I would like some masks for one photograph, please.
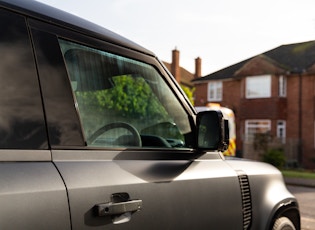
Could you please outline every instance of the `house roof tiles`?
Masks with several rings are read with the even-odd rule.
[[[195,83],[212,80],[221,80],[246,76],[264,74],[281,74],[285,72],[309,72],[315,70],[315,41],[307,41],[309,42],[296,43],[294,44],[282,45],[274,49],[268,51],[230,66],[205,76],[192,81]]]

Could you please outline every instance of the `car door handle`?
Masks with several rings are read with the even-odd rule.
[[[141,210],[142,204],[142,200],[137,200],[130,200],[122,202],[114,203],[112,202],[101,204],[96,205],[98,216],[103,216],[122,215],[120,214],[131,212],[131,213],[134,212]]]

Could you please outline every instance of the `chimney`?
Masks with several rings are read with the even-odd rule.
[[[179,54],[180,56],[179,52],[176,47],[175,48],[172,52],[172,56],[171,71],[172,74],[175,78],[178,83],[180,83],[181,79],[180,73],[179,58]]]
[[[195,73],[194,77],[195,79],[201,77],[201,58],[199,57],[198,56],[195,60]]]

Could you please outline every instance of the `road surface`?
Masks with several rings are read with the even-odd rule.
[[[301,215],[301,229],[304,230],[315,230],[315,188],[306,187],[294,186],[287,186],[288,190],[293,194],[294,194],[297,199],[299,203]]]

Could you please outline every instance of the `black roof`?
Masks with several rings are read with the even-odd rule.
[[[79,17],[58,9],[47,5],[43,3],[31,0],[0,0],[0,8],[7,8],[13,11],[15,11],[28,16],[34,18],[67,28],[73,30],[77,31],[84,34],[88,34],[91,36],[97,37],[108,42],[115,44],[134,50],[151,55],[152,56],[156,56],[152,52],[133,42],[113,32],[93,23]]]
[[[302,70],[300,71],[306,70],[310,67],[315,63],[315,41],[307,41],[309,42],[298,43],[286,45],[283,45],[279,47],[266,52],[263,54],[279,63],[289,70]]]
[[[259,57],[263,58],[274,65],[282,69],[286,72],[306,72],[311,66],[315,64],[315,41],[310,41],[306,42],[298,43],[293,44],[283,45],[258,55],[254,57],[250,58],[210,74],[200,78],[193,80],[193,82],[200,82],[209,80],[226,79],[235,77],[235,73],[240,69],[247,63],[253,59]]]

